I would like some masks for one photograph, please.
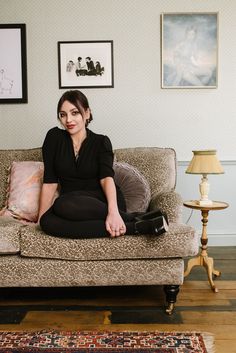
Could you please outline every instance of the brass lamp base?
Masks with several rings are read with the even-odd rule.
[[[210,200],[197,200],[196,203],[197,205],[202,206],[210,206],[214,203]]]

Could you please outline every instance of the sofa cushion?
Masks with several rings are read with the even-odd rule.
[[[149,205],[151,198],[151,194],[150,187],[147,180],[138,170],[138,169],[125,162],[114,162],[113,168],[115,173],[114,179],[116,183],[120,188],[124,196],[126,202],[127,212],[142,212],[146,211]]]
[[[6,203],[6,212],[2,214],[10,214],[14,218],[21,219],[33,222],[36,222],[38,218],[39,204],[39,199],[41,190],[43,175],[44,168],[43,167],[43,162],[35,161],[22,161],[18,162],[14,161],[11,166],[9,182],[7,198]]]
[[[62,259],[73,260],[101,260],[118,259],[161,258],[191,256],[196,255],[198,250],[198,238],[193,228],[184,224],[171,223],[168,232],[160,236],[127,236],[115,238],[73,239],[59,238],[47,235],[41,230],[39,226],[26,226],[21,228],[21,255],[30,257]]]
[[[19,253],[20,249],[20,239],[19,241],[20,233],[20,229],[22,225],[18,222],[9,217],[0,217],[0,254],[14,254]]]
[[[1,167],[0,178],[0,209],[4,207],[5,206],[7,191],[8,180],[9,174],[9,168],[10,168],[13,161],[42,161],[42,157],[41,148],[35,148],[31,149],[5,150],[0,150],[0,163]]]
[[[9,255],[1,258],[0,265],[0,273],[1,271],[0,284],[1,287],[45,287],[90,286],[145,285],[179,285],[183,283],[184,264],[182,258],[162,259],[139,259],[135,260],[85,261],[73,261],[49,259],[29,258]],[[36,348],[35,352],[42,352],[45,350],[38,350]]]

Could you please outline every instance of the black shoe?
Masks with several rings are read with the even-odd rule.
[[[158,211],[152,211],[137,217],[136,216],[136,221],[135,226],[136,234],[147,234],[160,235],[169,230],[168,221],[168,219],[166,214],[161,212],[161,211],[156,210]]]
[[[136,220],[138,221],[143,220],[148,220],[163,216],[165,217],[165,222],[166,220],[167,226],[169,224],[167,215],[166,213],[159,210],[154,210],[149,212],[143,213],[137,213],[135,219]]]

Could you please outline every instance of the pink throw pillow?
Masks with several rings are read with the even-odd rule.
[[[12,162],[10,174],[8,194],[5,210],[1,212],[1,215],[11,216],[18,219],[22,220],[26,220],[32,222],[36,222],[38,218],[39,206],[39,200],[43,179],[44,167],[43,162],[33,161],[23,161],[19,162]]]

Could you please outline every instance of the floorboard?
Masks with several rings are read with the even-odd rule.
[[[215,293],[210,289],[205,268],[194,267],[182,286],[179,294],[175,312],[172,316],[166,315],[163,310],[164,295],[162,287],[156,286],[93,287],[83,288],[5,288],[0,290],[0,330],[38,330],[47,329],[70,330],[132,330],[197,331],[210,332],[214,334],[217,353],[236,353],[236,247],[209,247],[209,253],[214,259],[215,268],[221,271],[222,275],[214,280],[219,292]]]

